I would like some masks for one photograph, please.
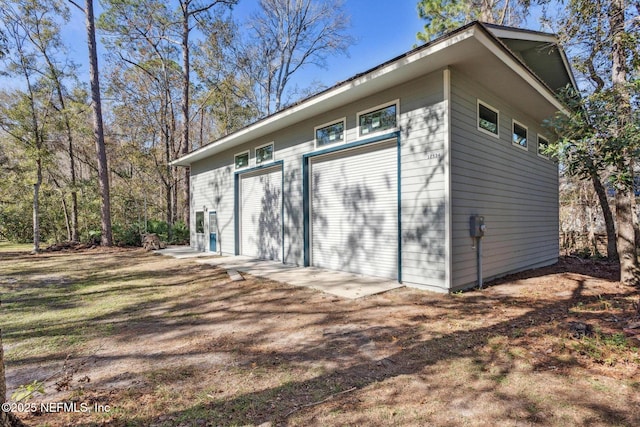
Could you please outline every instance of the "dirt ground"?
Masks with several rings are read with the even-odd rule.
[[[506,277],[481,290],[444,295],[403,288],[355,301],[246,276],[244,281],[232,282],[224,271],[189,260],[169,259],[137,250],[105,250],[99,248],[70,253],[54,253],[31,256],[24,253],[0,253],[0,283],[8,391],[35,380],[44,381],[45,394],[37,394],[28,403],[73,402],[79,410],[30,411],[17,414],[29,426],[234,426],[238,425],[287,426],[389,425],[482,426],[640,426],[640,367],[637,289],[625,287],[615,281],[618,273],[613,265],[564,257],[558,265]]]

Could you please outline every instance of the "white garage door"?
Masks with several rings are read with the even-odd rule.
[[[311,265],[331,269],[394,279],[398,279],[398,216],[397,177],[397,143],[395,139],[390,141],[317,157],[310,159]]]
[[[239,199],[241,203],[239,211],[240,219],[240,228],[239,232],[240,244],[240,254],[260,259],[275,260],[282,260],[282,169],[280,165],[274,167],[245,174],[240,176],[240,194]]]

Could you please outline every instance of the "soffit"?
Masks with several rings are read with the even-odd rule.
[[[552,89],[556,92],[570,85],[577,89],[576,81],[564,52],[559,45],[557,37],[553,34],[501,26],[492,24],[484,24],[487,29],[503,43]]]

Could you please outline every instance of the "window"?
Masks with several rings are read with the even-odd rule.
[[[327,125],[322,125],[315,128],[315,139],[316,147],[320,147],[323,146],[337,143],[344,142],[345,138],[344,132],[345,124],[345,119],[340,120],[342,121],[332,123]]]
[[[235,155],[235,169],[240,169],[245,168],[249,166],[249,151],[245,151],[247,152],[240,153]]]
[[[204,233],[204,212],[202,211],[197,211],[196,214],[196,233]]]
[[[482,131],[487,132],[495,136],[499,136],[499,111],[482,102],[478,100],[478,129]]]
[[[391,105],[358,115],[359,131],[360,136],[367,135],[375,132],[379,132],[397,127],[397,110],[398,112],[397,103]]]
[[[545,151],[548,147],[549,145],[549,141],[545,138],[539,135],[538,136],[538,149],[537,151],[538,155],[549,159],[549,155],[545,153]]]
[[[525,149],[527,148],[527,127],[526,127],[514,120],[513,124],[512,143],[515,145]]]
[[[256,148],[255,152],[256,158],[256,166],[273,160],[274,158],[274,143],[270,143]]]

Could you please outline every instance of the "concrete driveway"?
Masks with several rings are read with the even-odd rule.
[[[243,256],[218,256],[212,253],[194,251],[191,247],[175,246],[156,251],[156,253],[181,259],[194,258],[196,262],[210,265],[228,270],[235,270],[242,273],[247,273],[253,276],[260,277],[294,286],[307,287],[344,298],[353,299],[384,292],[404,286],[401,283],[387,279],[335,271],[312,267],[298,267],[271,261],[258,260]]]

